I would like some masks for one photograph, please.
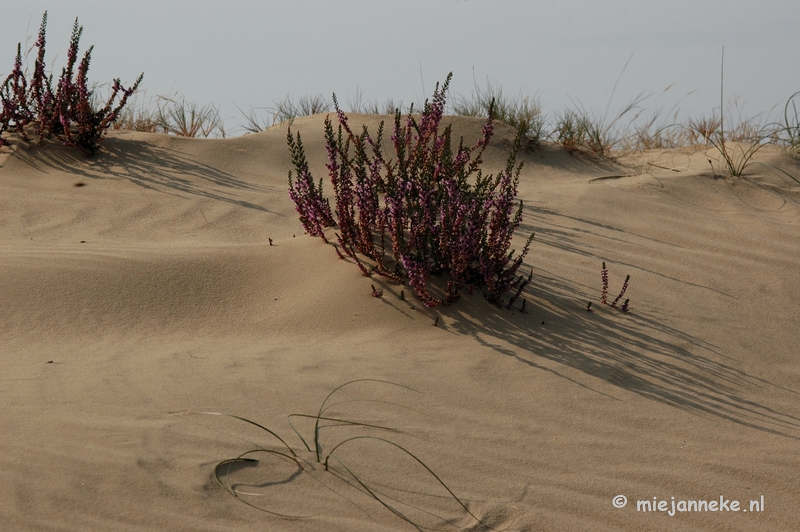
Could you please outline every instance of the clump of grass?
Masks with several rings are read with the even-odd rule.
[[[93,47],[88,49],[78,64],[79,42],[83,29],[75,19],[67,53],[67,65],[63,68],[54,91],[52,75],[47,77],[45,70],[45,55],[47,11],[43,16],[35,47],[38,51],[32,75],[29,81],[22,70],[21,44],[18,44],[15,64],[11,73],[0,86],[0,136],[4,131],[15,130],[23,139],[28,140],[27,131],[28,126],[35,126],[40,142],[54,136],[68,145],[75,146],[91,156],[96,152],[106,131],[115,121],[129,98],[137,89],[143,78],[143,73],[131,87],[125,88],[117,78],[113,81],[108,98],[103,106],[92,105],[94,91],[89,88],[88,73]]]
[[[735,177],[741,177],[752,162],[753,156],[766,145],[765,141],[773,136],[773,131],[763,126],[755,126],[752,121],[740,121],[739,126],[726,136],[723,108],[724,70],[724,46],[722,50],[720,85],[720,111],[719,128],[707,137],[707,141],[717,150],[730,176]]]
[[[631,132],[623,139],[622,143],[625,148],[638,150],[661,149],[672,149],[687,145],[689,141],[684,129],[678,122],[680,100],[672,106],[669,112],[664,113],[660,106],[640,123],[636,122],[640,114],[632,121],[630,126]],[[670,84],[662,93],[659,102],[672,87]],[[666,114],[666,119],[660,118]]]
[[[554,133],[557,142],[561,144],[564,149],[571,153],[575,152],[581,147],[585,145],[588,134],[588,126],[586,118],[575,111],[570,109],[566,109],[563,114],[557,115],[556,126]]]
[[[145,103],[141,91],[133,95],[133,97],[119,114],[112,126],[113,130],[135,131],[153,133],[163,132],[162,126],[159,117],[158,110]]]
[[[546,136],[545,130],[546,126],[539,97],[519,96],[512,98],[503,95],[502,87],[487,80],[486,88],[481,88],[476,83],[470,98],[459,97],[453,105],[454,114],[463,116],[482,117],[488,116],[491,108],[493,118],[509,125],[520,131],[530,147],[539,144]]]
[[[317,184],[309,172],[299,133],[294,138],[290,128],[287,138],[296,173],[289,173],[289,190],[306,232],[327,241],[323,230],[338,225],[337,241],[342,251],[354,261],[366,276],[373,272],[398,282],[408,281],[418,298],[428,307],[455,302],[464,286],[483,286],[490,301],[499,305],[504,292],[519,286],[515,273],[527,254],[532,237],[528,238],[521,253],[515,259],[513,250],[509,251],[512,235],[522,220],[522,202],[515,201],[521,165],[516,165],[516,155],[523,137],[519,131],[504,171],[496,176],[484,176],[480,170],[481,156],[492,135],[492,113],[484,126],[482,138],[473,146],[467,148],[461,142],[455,151],[451,145],[451,125],[439,131],[450,75],[441,87],[437,86],[431,102],[426,102],[419,119],[410,113],[403,124],[401,112],[396,110],[392,136],[395,159],[385,159],[381,146],[383,122],[373,140],[365,126],[359,135],[351,129],[334,96],[339,126],[335,129],[329,116],[324,123],[329,172],[335,195],[335,221],[329,204],[322,191],[322,180]],[[433,296],[428,280],[432,276],[445,276],[447,284],[442,297]],[[371,271],[365,267],[359,254],[375,263]]]
[[[703,144],[710,145],[712,136],[716,134],[722,123],[720,118],[713,115],[710,117],[702,117],[698,119],[689,119],[687,131],[689,136],[689,142],[692,144],[700,144],[701,138]]]
[[[241,127],[248,133],[255,133],[263,131],[280,124],[287,123],[291,124],[294,119],[301,116],[306,116],[331,111],[331,102],[320,94],[312,96],[304,95],[295,100],[289,94],[283,100],[274,100],[273,107],[260,110],[267,110],[266,114],[259,114],[256,108],[250,107],[247,113],[239,109],[245,120]]]
[[[641,102],[645,99],[644,92],[638,95],[621,108],[617,114],[611,117],[608,113],[614,93],[613,91],[607,107],[603,116],[597,116],[588,112],[580,102],[574,104],[574,109],[566,111],[559,122],[559,139],[564,147],[570,152],[582,149],[600,157],[610,157],[612,153],[623,141],[626,137],[621,122],[624,117],[639,110]],[[637,119],[638,114],[632,118]]]
[[[340,456],[336,453],[359,442],[386,447],[390,453],[400,453],[402,458],[410,458],[410,463],[422,473],[429,483],[441,490],[457,507],[482,525],[486,526],[426,463],[406,447],[377,434],[402,432],[395,428],[329,414],[330,410],[343,402],[333,402],[333,397],[344,388],[366,383],[373,383],[415,393],[420,393],[409,387],[388,381],[373,379],[358,379],[341,384],[327,395],[316,414],[289,414],[288,423],[313,461],[325,468],[317,475],[332,475],[347,482],[376,501],[399,518],[418,528],[428,528],[422,520],[424,515],[436,517],[430,510],[416,508],[418,514],[412,516],[406,508],[415,508],[406,498],[410,496],[408,492],[395,488],[389,483],[370,482],[355,471],[355,463]],[[270,446],[258,446],[233,458],[222,460],[215,466],[213,475],[217,483],[240,502],[264,512],[283,518],[300,519],[310,516],[284,514],[269,507],[251,502],[247,492],[230,482],[229,478],[236,466],[253,466],[259,462],[253,456],[259,454],[273,455],[293,463],[299,473],[313,474],[314,470],[310,462],[302,457],[302,450],[295,450],[274,431],[254,421],[235,415],[216,412],[197,412],[203,415],[223,416],[241,421],[262,430],[275,440],[275,444]],[[347,428],[358,429],[358,433],[348,433],[328,444],[323,437],[323,428]],[[313,420],[313,433],[305,435],[294,425],[297,419]],[[395,406],[402,406],[383,400],[360,400],[366,402],[377,402]],[[320,476],[317,480],[327,486],[324,476]],[[410,472],[405,470],[397,476],[404,477]]]
[[[223,122],[218,108],[212,104],[200,105],[192,101],[188,101],[184,98],[177,99],[159,95],[160,103],[157,110],[155,119],[158,130],[168,134],[192,138],[201,136],[205,138],[216,136],[224,138],[226,134]]]

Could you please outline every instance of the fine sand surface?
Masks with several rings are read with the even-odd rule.
[[[286,189],[290,162],[284,127],[228,140],[200,140],[134,133],[111,134],[93,159],[51,141],[42,146],[15,141],[0,150],[0,530],[374,531],[415,529],[369,496],[338,462],[326,473],[286,422],[291,413],[316,414],[329,392],[354,379],[377,379],[405,385],[418,392],[366,380],[336,392],[325,415],[396,428],[397,433],[321,423],[322,452],[353,436],[371,434],[404,446],[435,472],[483,524],[469,515],[409,455],[380,439],[353,440],[336,451],[342,463],[398,510],[425,526],[447,530],[797,530],[800,505],[800,186],[777,169],[800,176],[800,164],[772,147],[762,149],[746,178],[715,177],[702,148],[638,154],[613,163],[570,154],[550,144],[525,153],[520,188],[526,214],[515,247],[533,230],[537,233],[522,271],[534,275],[524,292],[528,313],[494,308],[477,292],[446,308],[426,309],[404,288],[376,277],[369,280],[319,239],[305,236]],[[213,480],[217,463],[257,448],[287,452],[276,438],[240,420],[188,413],[212,411],[241,416],[267,426],[286,441],[306,466],[304,473],[276,454],[251,454],[257,460],[220,469],[223,479],[250,504],[303,519],[280,518],[241,503]],[[673,500],[739,501],[740,512],[637,512],[637,500]],[[321,115],[296,119],[316,178],[325,176]],[[601,262],[608,263],[611,300],[630,273],[628,314],[600,304]],[[485,158],[485,172],[500,171],[513,135],[500,125]],[[453,117],[455,133],[476,140],[483,120]],[[313,419],[292,418],[306,441],[313,436]],[[374,131],[378,117],[352,115],[351,124],[364,120]],[[611,500],[626,495],[628,505],[617,510]],[[743,512],[763,497],[763,511]],[[384,298],[372,297],[371,283],[384,291]]]

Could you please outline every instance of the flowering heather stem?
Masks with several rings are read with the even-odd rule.
[[[607,304],[608,288],[609,277],[605,262],[602,263],[601,275],[602,287],[601,300],[602,304]]]
[[[610,306],[615,307],[618,302],[623,296],[625,293],[627,289],[630,278],[630,275],[627,275],[624,283],[620,293]]]
[[[518,288],[516,292],[509,302],[507,308],[510,309],[512,308],[514,304],[521,294],[523,290],[528,283],[528,281],[526,280],[519,284]]]
[[[26,141],[25,126],[33,122],[38,122],[39,143],[54,135],[66,145],[75,146],[91,156],[99,150],[99,143],[126,103],[128,98],[141,84],[142,74],[131,88],[125,89],[118,79],[114,80],[111,95],[104,108],[97,110],[91,104],[93,93],[88,87],[88,71],[93,47],[89,48],[78,66],[77,78],[73,79],[74,69],[78,56],[79,42],[83,29],[75,19],[67,55],[67,63],[60,76],[55,93],[52,89],[51,79],[45,75],[45,39],[47,16],[45,11],[35,46],[39,49],[30,84],[27,83],[21,69],[20,45],[18,45],[17,61],[11,74],[0,87],[0,134],[12,126]],[[113,105],[119,95],[121,100]]]

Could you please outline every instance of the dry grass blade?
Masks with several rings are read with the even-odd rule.
[[[329,471],[329,461],[331,457],[338,462],[367,493],[386,508],[400,518],[415,526],[431,530],[435,529],[422,526],[404,514],[399,510],[380,497],[377,491],[367,486],[365,482],[348,467],[337,457],[333,453],[339,448],[354,441],[361,440],[372,440],[388,444],[401,451],[413,459],[445,489],[452,499],[456,501],[462,509],[479,523],[484,526],[491,529],[491,527],[482,521],[479,517],[472,513],[466,505],[447,485],[444,481],[421,460],[415,455],[404,447],[396,443],[386,439],[373,436],[356,436],[345,440],[336,445],[326,457],[324,462],[325,470]]]
[[[319,421],[330,421],[339,426],[351,426],[400,433],[400,430],[372,423],[365,423],[341,417],[325,415],[326,411],[338,405],[356,401],[350,400],[332,402],[331,398],[344,388],[360,383],[372,383],[391,386],[403,390],[419,392],[407,386],[379,379],[357,379],[342,384],[329,393],[323,401],[316,415],[302,414],[290,414],[289,419],[290,426],[300,438],[308,452],[312,452],[309,443],[291,423],[292,418],[301,417],[315,420],[314,431],[314,454],[318,463],[324,463],[324,471],[319,474],[331,474],[343,481],[340,473],[329,467],[330,458],[334,459],[356,483],[366,493],[395,515],[416,527],[422,529],[431,529],[400,511],[395,505],[402,505],[420,512],[425,515],[433,515],[430,511],[406,501],[391,497],[371,486],[333,452],[356,441],[385,443],[409,457],[424,470],[425,475],[432,477],[447,493],[446,497],[456,502],[460,508],[482,525],[487,527],[443,481],[440,477],[412,452],[401,445],[384,438],[370,435],[361,435],[345,438],[334,445],[322,461],[321,455],[320,430]],[[230,481],[236,470],[257,466],[260,462],[251,456],[261,453],[287,460],[298,468],[292,477],[305,473],[311,475],[313,468],[306,469],[297,454],[278,434],[261,424],[240,416],[211,412],[197,412],[205,415],[222,416],[242,421],[265,431],[280,442],[286,450],[272,450],[260,446],[256,449],[249,450],[234,458],[223,460],[215,466],[213,476],[219,485],[238,500],[251,507],[276,516],[289,519],[300,519],[312,516],[291,515],[260,506],[244,498],[243,495],[252,496],[258,495],[237,489]],[[397,406],[401,406],[389,401],[379,400],[370,402],[378,402]],[[384,490],[396,491],[396,487],[384,484]],[[417,494],[430,498],[430,493],[422,491]],[[321,478],[313,477],[319,482],[326,485]],[[358,486],[347,481],[353,488]],[[392,500],[395,504],[390,504],[387,500]],[[446,524],[451,522],[445,519]]]
[[[785,105],[784,111],[785,129],[784,128],[785,139],[790,149],[795,152],[800,150],[800,113],[797,106],[796,98],[800,97],[800,90],[790,96]]]

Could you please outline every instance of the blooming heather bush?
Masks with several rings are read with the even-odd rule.
[[[493,133],[491,113],[483,129],[481,138],[474,146],[465,147],[462,142],[453,151],[451,125],[439,131],[451,75],[441,87],[437,86],[432,99],[417,118],[410,113],[403,122],[400,111],[396,110],[391,138],[395,154],[393,159],[385,158],[382,151],[383,122],[373,140],[365,126],[359,134],[353,131],[334,97],[338,127],[326,116],[325,135],[328,160],[327,167],[334,191],[335,222],[328,201],[322,195],[322,179],[317,186],[307,167],[299,133],[294,137],[289,129],[288,142],[296,172],[289,174],[289,190],[304,227],[309,234],[325,239],[324,228],[338,226],[337,246],[368,275],[373,272],[399,282],[407,280],[420,300],[428,307],[455,301],[464,286],[483,286],[490,301],[499,304],[506,291],[519,287],[523,281],[516,273],[528,251],[532,235],[517,258],[509,249],[512,236],[522,219],[522,202],[515,201],[521,164],[515,165],[521,138],[519,133],[504,171],[496,176],[484,176],[480,170],[481,156]],[[441,298],[431,294],[430,276],[441,276],[447,281]],[[369,271],[359,256],[367,258],[374,264]]]
[[[87,75],[93,47],[89,48],[78,66],[77,77],[74,70],[77,61],[79,42],[83,28],[75,21],[67,55],[67,64],[62,71],[55,90],[52,85],[52,76],[47,77],[45,73],[45,33],[47,17],[46,11],[43,16],[36,45],[38,52],[30,83],[26,79],[22,69],[21,47],[18,43],[14,69],[0,87],[0,133],[13,129],[27,140],[25,127],[32,123],[38,125],[37,131],[40,141],[55,135],[67,145],[74,146],[91,155],[99,149],[98,145],[107,130],[114,121],[132,93],[137,89],[142,79],[142,74],[131,88],[124,88],[118,79],[114,80],[107,103],[101,109],[94,109],[91,104],[93,91],[88,89]],[[6,142],[0,139],[0,144]]]

